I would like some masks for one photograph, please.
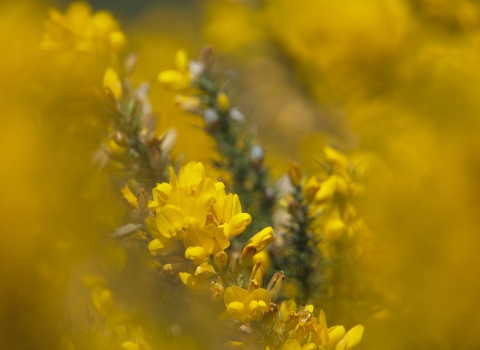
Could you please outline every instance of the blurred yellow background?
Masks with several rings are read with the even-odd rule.
[[[174,127],[179,134],[173,155],[185,154],[185,160],[207,161],[213,157],[213,142],[200,130],[201,120],[178,111],[172,101],[174,96],[154,82],[159,71],[173,67],[174,52],[181,47],[194,56],[206,42],[214,46],[222,68],[233,67],[239,88],[234,104],[248,114],[266,154],[275,179],[287,170],[289,158],[299,161],[306,173],[315,173],[323,144],[331,144],[379,169],[370,180],[369,212],[377,248],[371,270],[377,288],[386,299],[372,319],[363,321],[366,329],[360,349],[480,349],[478,248],[480,244],[480,64],[480,3],[468,0],[316,1],[305,0],[173,2],[144,3],[132,14],[111,2],[104,8],[117,15],[128,38],[127,50],[140,54],[133,82],[152,81],[151,101],[160,118],[159,132]],[[0,341],[6,349],[54,348],[73,308],[71,290],[82,289],[75,280],[89,267],[98,268],[101,252],[123,212],[117,196],[91,163],[91,157],[104,135],[108,119],[98,87],[104,74],[82,61],[69,66],[48,58],[39,49],[49,6],[56,5],[63,11],[67,5],[43,1],[20,1],[0,4],[0,36],[4,49],[0,58],[0,94],[2,98],[0,173],[3,189],[1,262]]]

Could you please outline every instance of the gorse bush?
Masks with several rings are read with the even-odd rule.
[[[212,165],[226,178],[223,182],[209,175],[201,162],[190,162],[184,166],[170,155],[173,140],[169,132],[159,137],[148,97],[148,82],[134,87],[129,78],[135,68],[137,55],[127,55],[122,68],[117,53],[127,40],[116,22],[107,12],[92,13],[84,3],[73,3],[63,15],[55,10],[51,11],[42,48],[65,65],[72,65],[77,58],[104,68],[103,82],[105,105],[111,115],[105,141],[94,156],[94,160],[110,177],[113,184],[128,204],[124,223],[110,235],[129,251],[126,258],[120,260],[119,276],[109,277],[129,284],[131,276],[122,276],[121,271],[128,269],[131,274],[151,274],[156,281],[144,281],[141,288],[148,288],[155,299],[154,311],[145,314],[133,307],[130,298],[125,296],[123,309],[117,306],[114,295],[122,292],[108,287],[108,277],[85,276],[82,283],[90,289],[93,304],[99,315],[99,324],[91,324],[86,337],[93,348],[149,349],[154,348],[216,348],[222,344],[225,348],[262,349],[350,349],[360,342],[364,328],[358,324],[347,332],[342,325],[328,328],[324,311],[319,307],[333,298],[344,298],[334,280],[347,263],[341,257],[344,251],[332,251],[334,243],[346,237],[355,242],[363,227],[357,218],[352,198],[363,189],[352,181],[350,163],[344,155],[331,148],[324,148],[329,175],[302,179],[298,167],[292,164],[289,179],[292,189],[281,195],[274,188],[264,163],[264,151],[246,128],[247,117],[231,105],[229,93],[232,84],[222,76],[215,64],[213,50],[206,46],[198,60],[189,60],[184,50],[177,51],[174,70],[162,71],[157,78],[164,87],[178,93],[173,102],[181,109],[203,118],[205,131],[215,140],[219,157]],[[271,225],[282,225],[274,219],[277,200],[288,201],[283,238],[290,247],[277,247],[275,252],[267,253],[269,244],[275,245],[276,235]],[[66,347],[83,348],[74,329],[62,338]],[[281,288],[286,276],[299,291],[286,300]],[[215,326],[205,325],[206,336],[190,329],[192,323],[215,322]],[[281,270],[276,272],[262,260],[273,261]],[[336,266],[326,267],[326,261],[335,260]],[[348,249],[356,249],[356,243],[348,241]],[[270,282],[264,283],[264,275],[271,276]],[[173,312],[178,313],[173,321],[168,315]]]
[[[4,114],[0,127],[3,195],[1,265],[1,339],[5,348],[169,350],[190,349],[332,350],[361,349],[477,349],[480,345],[475,304],[480,285],[476,270],[478,238],[479,107],[480,6],[473,1],[367,0],[363,2],[222,0],[170,2],[152,5],[146,13],[117,18],[109,11],[95,10],[87,2],[73,2],[64,9],[47,8],[47,4],[25,0],[0,6],[0,34],[7,52],[0,57],[0,89]]]

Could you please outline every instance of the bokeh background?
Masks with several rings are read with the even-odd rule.
[[[147,1],[90,1],[94,10],[106,9],[117,17],[129,39],[127,50],[139,53],[139,64],[132,80],[153,82],[151,101],[160,118],[159,131],[174,127],[179,135],[173,154],[185,153],[185,160],[207,161],[212,158],[212,141],[200,130],[201,120],[176,110],[170,94],[154,82],[159,71],[172,67],[175,50],[183,47],[193,58],[205,43],[213,44],[221,68],[230,68],[239,88],[233,103],[250,116],[253,130],[264,149],[274,180],[286,171],[290,158],[300,162],[305,173],[315,173],[323,145],[330,144],[376,167],[379,174],[372,176],[369,210],[377,247],[369,270],[377,288],[386,297],[383,305],[373,317],[363,322],[366,329],[360,349],[480,349],[480,280],[478,250],[480,246],[480,2],[471,0],[345,0],[333,2],[325,0]],[[101,81],[102,73],[94,70],[65,69],[38,53],[48,8],[54,6],[64,11],[68,1],[17,1],[0,2],[0,37],[3,49],[0,58],[0,154],[2,195],[0,261],[0,339],[3,349],[53,349],[75,309],[84,307],[88,298],[77,278],[84,272],[109,263],[99,255],[109,243],[108,235],[117,225],[123,209],[90,159],[104,136],[108,118],[101,101],[89,87]],[[111,261],[124,259],[112,250]]]

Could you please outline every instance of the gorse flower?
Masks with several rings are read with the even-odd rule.
[[[170,182],[158,184],[152,191],[152,198],[147,205],[155,215],[147,217],[145,223],[149,233],[154,237],[148,244],[148,248],[153,255],[162,256],[183,252],[184,258],[192,262],[196,267],[193,273],[182,271],[179,275],[184,284],[192,290],[208,290],[211,286],[207,280],[218,272],[215,268],[220,269],[224,268],[229,260],[225,251],[230,245],[230,239],[242,233],[251,222],[253,218],[247,213],[243,213],[238,195],[234,194],[226,194],[224,184],[206,176],[203,163],[191,162],[181,168],[178,175],[170,168]],[[273,231],[270,227],[260,232],[249,241],[253,253],[262,251],[272,239]]]
[[[239,321],[244,322],[259,320],[263,317],[263,313],[266,312],[271,302],[271,298],[269,292],[262,288],[256,289],[249,293],[248,291],[237,286],[233,286],[226,289],[224,295],[224,300],[228,313],[233,317]]]
[[[281,336],[286,339],[281,348],[282,350],[307,349],[330,350],[328,349],[342,350],[351,349],[359,343],[362,337],[364,328],[360,324],[354,327],[346,333],[344,326],[336,326],[328,328],[323,310],[320,311],[318,319],[313,315],[313,306],[309,305],[297,308],[296,303],[292,300],[280,304],[279,310],[274,322],[274,330]]]
[[[226,196],[224,184],[206,176],[203,164],[191,162],[180,169],[178,178],[171,167],[170,171],[170,183],[158,184],[152,191],[153,200],[148,203],[149,208],[155,212],[155,233],[159,233],[165,239],[183,240],[186,247],[198,247],[203,249],[207,255],[216,254],[229,246],[228,238],[233,237],[243,232],[252,219],[248,213],[243,213],[238,196],[230,194]]]
[[[317,234],[322,236],[322,242],[320,246],[326,256],[329,257],[333,254],[332,242],[344,236],[357,239],[365,237],[369,232],[364,220],[358,213],[356,207],[356,201],[362,197],[364,193],[364,187],[360,182],[353,166],[345,155],[338,151],[330,147],[326,146],[323,151],[326,164],[329,168],[327,177],[320,175],[314,175],[304,182],[303,189],[304,198],[308,202],[309,208],[309,216],[315,219],[311,226]]]
[[[251,238],[250,238],[242,252],[240,260],[240,263],[245,266],[251,265],[254,256],[259,253],[265,249],[267,245],[271,243],[273,239],[273,230],[271,227],[267,227],[255,235]]]
[[[64,15],[56,9],[51,9],[49,19],[46,24],[46,29],[43,40],[40,47],[45,50],[57,53],[77,53],[88,54],[93,56],[98,54],[108,57],[117,53],[125,46],[126,38],[125,34],[121,31],[119,23],[115,19],[108,11],[98,11],[94,13],[89,5],[84,2],[73,2],[67,9]]]
[[[173,91],[180,92],[184,91],[192,87],[193,82],[198,78],[205,68],[205,62],[199,61],[189,60],[185,50],[178,50],[175,56],[175,70],[165,70],[158,75],[158,79],[161,84],[168,89]]]

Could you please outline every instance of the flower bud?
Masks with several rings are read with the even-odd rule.
[[[235,108],[231,108],[229,113],[230,117],[231,118],[239,123],[242,123],[242,125],[245,121],[245,116],[237,109]]]
[[[108,68],[105,72],[103,80],[103,85],[105,89],[110,91],[117,101],[118,100],[122,97],[122,85],[116,71],[111,68]]]
[[[253,261],[254,265],[257,261],[261,260],[262,266],[264,272],[269,270],[270,267],[272,262],[271,263],[271,258],[269,254],[268,250],[264,249],[264,250],[254,256]]]
[[[300,209],[300,205],[296,199],[292,197],[293,198],[289,198],[288,203],[288,211],[296,220],[300,220],[302,216],[301,210]]]
[[[253,279],[257,280],[260,285],[262,284],[264,275],[264,272],[261,260],[258,260],[254,265],[252,269],[252,274],[251,272],[250,280],[254,280]]]
[[[338,176],[334,175],[333,175],[321,183],[320,187],[315,196],[315,201],[322,202],[330,200],[333,196],[334,196],[337,184],[337,180]]]
[[[229,237],[234,237],[242,233],[251,222],[252,220],[251,216],[247,213],[240,213],[232,217],[229,223],[229,234],[228,232]]]
[[[242,266],[248,266],[252,264],[252,261],[255,254],[257,254],[257,245],[255,244],[248,244],[243,250],[239,261]]]
[[[128,54],[124,61],[124,69],[126,76],[130,76],[134,71],[135,70],[138,58],[138,54],[134,52],[129,54]]]
[[[138,209],[138,201],[136,197],[132,192],[128,186],[128,184],[126,184],[124,188],[121,189],[121,192],[123,196],[131,206],[137,209]]]
[[[188,70],[193,81],[197,80],[200,76],[204,73],[205,69],[204,65],[201,62],[193,60],[190,60],[188,64]]]
[[[273,228],[271,227],[267,227],[262,230],[249,239],[250,240],[246,243],[249,244],[255,244],[256,246],[257,253],[258,253],[263,250],[266,246],[272,242],[273,238]]]
[[[174,91],[181,91],[187,89],[190,85],[190,81],[188,77],[185,73],[175,70],[166,70],[161,72],[158,76],[158,81],[167,89]]]
[[[116,30],[118,31],[114,31],[109,34],[109,41],[111,49],[115,52],[117,52],[121,50],[125,45],[126,41],[126,37],[124,33],[120,31]]]
[[[126,134],[122,133],[124,132],[115,131],[109,135],[109,138],[113,140],[116,143],[121,146],[128,146],[129,144],[129,140]]]
[[[318,191],[320,187],[320,185],[316,177],[312,176],[307,182],[304,187],[303,191],[303,195],[306,200],[311,201],[312,201]]]
[[[224,291],[224,288],[223,283],[220,277],[218,277],[217,281],[211,281],[211,288],[212,296],[212,300],[217,301],[222,299]]]
[[[289,331],[293,329],[294,329],[300,320],[300,315],[299,315],[294,311],[290,311],[287,316],[285,323],[285,330]]]
[[[213,131],[218,125],[220,121],[218,113],[213,108],[209,108],[205,110],[204,114],[205,128],[209,131]]]
[[[188,247],[185,252],[185,258],[188,259],[193,260],[193,261],[196,265],[200,265],[205,262],[206,258],[206,253],[203,247]]]
[[[344,233],[346,229],[346,226],[344,222],[340,219],[330,219],[332,220],[328,220],[325,226],[324,230],[325,238],[329,240],[334,240],[336,239]]]
[[[149,200],[147,195],[144,189],[140,188],[137,192],[136,199],[137,197],[138,208],[139,212],[145,217],[148,217],[150,211],[148,207],[148,202]]]
[[[342,169],[347,169],[349,165],[349,162],[347,158],[344,154],[333,148],[328,146],[325,146],[323,150],[325,157],[330,164],[340,167]]]
[[[178,49],[175,55],[175,65],[178,70],[183,72],[187,71],[188,67],[188,61],[189,63],[188,56],[185,50],[181,49],[179,51]]]
[[[162,269],[162,273],[167,274],[167,275],[175,273],[182,270],[186,268],[186,264],[182,262],[179,262],[175,263],[168,263],[164,265]]]
[[[274,275],[270,281],[267,288],[270,293],[272,300],[276,300],[279,296],[281,291],[282,284],[284,280],[284,272],[282,271],[278,271],[278,272],[274,274]]]
[[[278,308],[278,306],[274,303],[270,303],[267,310],[264,314],[264,318],[263,316],[262,321],[265,325],[272,325],[272,324],[275,320],[277,314]]]
[[[195,272],[195,276],[198,276],[209,277],[215,273],[214,267],[207,262],[205,262],[198,266]]]
[[[265,153],[262,147],[258,145],[254,145],[251,149],[250,154],[250,163],[251,167],[258,171],[260,170],[263,164],[264,159],[264,155]]]
[[[302,173],[299,164],[293,161],[290,161],[290,165],[288,170],[288,174],[291,182],[293,186],[297,187],[301,184],[300,183],[302,177]]]
[[[205,70],[209,70],[211,67],[213,63],[214,59],[214,55],[213,48],[209,45],[205,45],[207,46],[204,46],[200,54],[199,58],[199,62],[201,63]]]
[[[194,96],[182,95],[176,95],[174,99],[177,106],[179,108],[187,112],[196,114],[200,113],[201,109],[201,104],[200,99]]]
[[[230,106],[230,104],[228,96],[223,92],[222,92],[218,94],[217,99],[217,103],[218,109],[222,112],[227,112]]]
[[[222,267],[226,266],[228,262],[228,256],[224,250],[220,251],[214,256],[214,262],[216,266],[221,268]]]
[[[113,294],[110,290],[102,288],[96,288],[91,291],[91,295],[93,303],[97,311],[104,317],[114,308]]]
[[[250,293],[254,290],[260,288],[263,281],[264,273],[261,261],[259,260],[254,264],[250,278],[250,281],[248,286],[248,290]]]

